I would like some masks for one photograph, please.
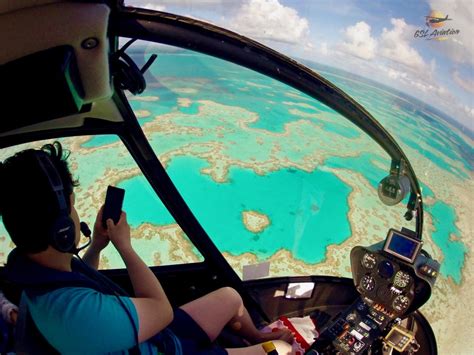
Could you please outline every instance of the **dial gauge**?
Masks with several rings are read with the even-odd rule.
[[[403,271],[399,271],[395,274],[394,281],[394,286],[400,288],[405,288],[410,283],[411,279],[410,275],[407,273]]]
[[[398,295],[394,300],[392,304],[393,309],[399,312],[401,312],[408,308],[410,301],[408,297],[403,295]]]
[[[365,253],[362,259],[362,264],[365,268],[369,269],[373,269],[375,267],[376,263],[376,259],[375,255],[370,253]]]
[[[368,275],[365,275],[361,280],[360,285],[361,283],[362,288],[367,291],[371,291],[375,288],[376,282],[375,284],[375,280],[372,276]]]

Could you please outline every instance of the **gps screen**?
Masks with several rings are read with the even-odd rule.
[[[415,258],[418,250],[421,245],[421,242],[408,237],[395,231],[391,231],[388,236],[384,249],[387,252],[391,254],[399,257],[405,260],[412,262]]]

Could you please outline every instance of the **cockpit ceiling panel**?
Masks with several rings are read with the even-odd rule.
[[[76,55],[80,77],[85,90],[84,102],[89,103],[112,96],[112,92],[108,59],[108,51],[107,30],[110,8],[103,4],[40,1],[34,3],[48,3],[38,6],[31,6],[32,1],[18,1],[30,7],[18,9],[18,6],[12,5],[12,1],[7,1],[7,5],[0,5],[0,44],[9,50],[0,51],[0,65],[24,56],[57,46],[68,45],[73,47]]]
[[[0,3],[0,14],[4,14],[4,13],[16,11],[27,8],[31,7],[35,7],[52,3],[64,2],[64,0],[2,0]]]

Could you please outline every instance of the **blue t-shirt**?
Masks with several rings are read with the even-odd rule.
[[[80,287],[67,287],[55,290],[42,295],[26,297],[28,308],[37,327],[51,345],[63,354],[127,354],[127,350],[135,345],[135,333],[133,326],[138,330],[138,316],[134,305],[128,297],[121,297],[133,318],[133,323],[116,296],[103,294],[93,289]],[[142,355],[151,355],[158,354],[157,348],[150,342],[147,341],[139,344]]]

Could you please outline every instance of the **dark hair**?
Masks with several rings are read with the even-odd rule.
[[[20,250],[31,253],[35,253],[45,250],[49,244],[49,237],[52,224],[59,214],[59,208],[56,197],[44,172],[41,168],[35,155],[38,150],[28,149],[19,152],[5,160],[0,166],[0,211],[5,227],[14,243]],[[52,144],[46,144],[40,149],[48,154],[52,163],[56,169],[62,182],[66,199],[73,193],[73,187],[78,186],[78,181],[73,179],[66,160],[69,156],[69,152],[64,150],[59,142],[56,141]],[[69,205],[69,199],[65,202]]]

